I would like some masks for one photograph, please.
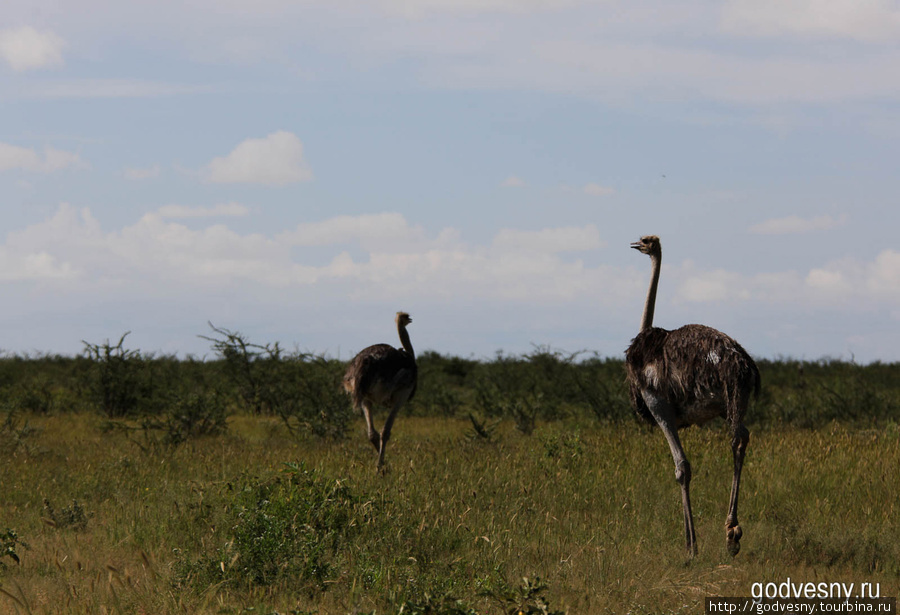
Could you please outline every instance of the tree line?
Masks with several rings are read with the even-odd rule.
[[[224,433],[229,416],[242,413],[278,417],[293,434],[323,438],[344,438],[356,419],[340,383],[346,363],[324,355],[286,350],[277,343],[255,343],[239,332],[211,326],[209,341],[213,358],[180,358],[127,348],[127,332],[115,342],[86,343],[78,356],[42,355],[34,356],[10,355],[0,358],[0,415],[8,435],[29,414],[80,412],[95,412],[105,419],[107,428],[122,430],[147,444],[177,444],[191,437]],[[611,422],[633,420],[622,359],[536,346],[531,352],[517,356],[498,352],[491,358],[457,357],[430,351],[419,354],[419,389],[404,413],[426,417],[454,417],[471,422],[474,436],[489,438],[492,429],[506,421],[527,436],[542,422],[566,420]],[[833,421],[873,427],[896,424],[900,402],[900,363],[857,364],[851,360],[757,360],[762,377],[762,394],[748,412],[748,426],[791,425],[802,428],[822,427]]]

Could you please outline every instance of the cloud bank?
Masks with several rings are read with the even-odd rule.
[[[879,103],[900,100],[900,76],[895,68],[900,60],[900,7],[890,0],[733,0],[723,3],[699,2],[637,4],[614,0],[487,0],[384,0],[380,2],[311,0],[301,3],[274,0],[255,4],[251,12],[240,2],[137,0],[120,6],[99,0],[51,7],[60,27],[89,40],[132,36],[179,45],[196,63],[249,65],[291,61],[300,41],[342,64],[385,69],[404,61],[415,62],[417,81],[435,88],[522,89],[568,93],[614,103],[708,101],[748,108],[782,104],[823,106],[868,101]],[[26,27],[5,31],[0,39],[0,57],[17,72],[60,65],[65,42],[56,33]],[[83,79],[28,86],[33,96],[149,96],[190,91],[183,86],[140,81]],[[33,2],[10,0],[9,19],[29,19]],[[177,29],[160,15],[179,14]],[[335,24],[368,24],[364,27],[345,28]],[[810,46],[810,41],[829,45]]]
[[[432,234],[395,212],[340,217],[301,223],[278,234],[240,233],[219,222],[191,229],[180,221],[250,216],[247,206],[232,202],[206,207],[164,206],[117,230],[104,231],[88,209],[63,203],[49,219],[8,234],[3,250],[2,278],[7,279],[66,278],[90,285],[125,284],[138,278],[145,284],[227,287],[241,282],[274,287],[315,284],[327,280],[353,280],[344,290],[349,295],[374,293],[379,296],[413,297],[422,294],[490,299],[525,298],[560,302],[641,296],[647,280],[641,269],[586,265],[581,255],[602,252],[607,246],[595,224],[535,230],[500,228],[486,246],[466,242],[457,229],[446,228]],[[676,301],[695,303],[755,301],[774,304],[796,301],[798,296],[811,303],[900,300],[900,252],[884,248],[870,263],[848,258],[802,272],[790,270],[747,275],[721,269],[699,270],[692,260],[664,267],[665,283],[676,285]],[[300,249],[316,249],[330,255],[326,263],[305,262]]]
[[[649,276],[649,264],[610,265],[602,230],[593,225],[549,227],[537,230],[501,228],[485,243],[468,242],[455,227],[430,231],[395,212],[335,217],[301,223],[275,234],[241,232],[227,226],[230,219],[254,215],[247,207],[234,202],[200,207],[167,204],[118,229],[104,230],[89,209],[63,203],[45,220],[8,233],[0,248],[0,283],[11,285],[6,293],[60,306],[72,331],[81,327],[72,305],[90,304],[89,321],[102,308],[107,324],[127,320],[129,329],[141,326],[132,307],[117,316],[112,306],[147,305],[146,326],[158,327],[158,313],[195,330],[204,322],[230,316],[232,323],[261,317],[293,322],[288,313],[318,314],[317,319],[304,325],[307,338],[320,343],[340,343],[343,338],[322,337],[341,316],[382,307],[390,315],[399,308],[439,315],[447,322],[433,325],[431,345],[491,352],[483,346],[496,331],[507,331],[522,343],[560,340],[573,348],[602,346],[604,353],[617,354],[625,347],[637,324]],[[659,326],[672,327],[699,320],[735,335],[757,353],[764,338],[741,329],[757,315],[768,314],[766,322],[812,323],[818,313],[833,310],[862,315],[877,312],[896,322],[900,317],[900,251],[885,247],[868,260],[848,258],[801,270],[778,270],[748,275],[724,269],[701,268],[689,260],[665,264],[658,308]],[[766,334],[773,348],[786,348],[784,337],[797,334],[776,328]],[[884,335],[870,334],[866,344],[877,346]],[[481,315],[477,323],[462,317],[476,310]],[[181,322],[190,307],[194,324]],[[857,330],[846,337],[860,340]]]

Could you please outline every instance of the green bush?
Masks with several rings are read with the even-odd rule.
[[[21,419],[21,413],[14,410],[8,410],[0,425],[0,455],[11,455],[17,452],[20,447],[26,447],[26,452],[28,449],[27,439],[35,434],[37,430],[29,425],[27,420]]]
[[[215,583],[233,584],[239,586],[284,584],[313,593],[323,590],[336,571],[333,561],[365,513],[359,505],[361,501],[343,481],[328,478],[317,471],[308,469],[302,464],[286,464],[284,471],[272,479],[252,482],[240,490],[229,507],[230,527],[228,541],[212,556],[202,558],[192,563],[181,562],[176,581],[202,587]]]
[[[627,390],[624,383],[624,368],[621,361],[602,361],[598,359],[585,362],[576,361],[580,353],[566,353],[546,347],[536,347],[532,353],[520,357],[498,354],[493,361],[478,364],[470,373],[474,407],[483,416],[511,419],[522,433],[531,434],[538,421],[554,421],[590,413],[600,419],[629,416]]]
[[[43,504],[42,519],[48,525],[57,529],[64,529],[69,528],[79,531],[86,530],[89,516],[82,505],[74,499],[71,506],[64,507],[58,511],[53,507],[49,499],[45,498]]]
[[[763,385],[760,399],[748,415],[748,422],[765,424],[770,423],[790,424],[807,428],[819,427],[834,421],[858,425],[881,424],[893,420],[900,414],[900,364],[886,364],[876,363],[864,366],[851,362],[828,360],[805,362],[787,360],[771,361],[758,361]]]
[[[450,356],[443,356],[433,351],[426,351],[417,357],[419,382],[415,397],[410,404],[409,413],[414,415],[451,417],[466,413],[466,408],[471,406],[472,400],[471,387],[466,383],[469,376],[478,366],[478,362],[473,359],[466,359]]]
[[[88,388],[102,413],[109,418],[125,417],[141,413],[151,413],[158,408],[153,372],[152,357],[142,356],[139,350],[130,350],[123,348],[124,340],[130,332],[125,332],[114,347],[108,340],[101,344],[94,344],[84,341],[84,354],[92,363],[91,377]]]
[[[164,411],[157,415],[144,417],[141,421],[141,427],[147,440],[152,443],[158,442],[170,446],[178,445],[190,439],[205,436],[215,436],[227,432],[227,410],[221,397],[215,390],[201,390],[197,392],[183,394],[173,398],[166,406]]]
[[[18,564],[20,559],[16,551],[17,547],[29,548],[25,542],[21,541],[16,531],[8,528],[4,532],[0,532],[0,571],[6,565],[2,558],[8,558]]]
[[[520,586],[511,586],[503,579],[498,582],[486,584],[481,593],[490,598],[501,606],[503,612],[518,615],[564,615],[563,611],[552,610],[545,595],[548,588],[546,583],[538,577],[532,579],[524,577]]]
[[[572,364],[572,381],[578,394],[576,403],[581,407],[587,409],[592,416],[602,421],[631,420],[634,415],[625,380],[625,371],[623,361],[615,359],[603,358],[595,355],[585,360]]]
[[[17,417],[87,410],[98,412],[127,430],[140,429],[152,442],[177,443],[198,435],[223,433],[227,414],[248,413],[279,417],[291,432],[323,438],[343,438],[355,419],[349,400],[341,389],[344,362],[315,354],[284,351],[279,344],[254,344],[240,333],[212,326],[213,334],[209,337],[215,356],[209,360],[155,356],[124,347],[127,332],[115,343],[85,343],[80,357],[40,356],[0,356],[0,411],[6,411],[6,426],[0,430],[0,449],[8,450],[21,444],[20,433],[10,427],[10,411]],[[530,433],[541,423],[565,420],[633,421],[623,360],[539,347],[524,355],[503,355],[484,360],[446,356],[428,350],[419,355],[419,384],[415,398],[404,412],[412,415],[511,422],[523,433]],[[816,428],[835,422],[857,426],[883,426],[900,415],[900,363],[863,365],[839,360],[802,361],[781,359],[757,361],[762,376],[762,393],[747,412],[747,426],[782,425]]]
[[[266,414],[278,416],[292,432],[303,431],[320,437],[343,438],[353,417],[348,399],[340,389],[344,365],[338,361],[307,353],[284,353],[278,343],[261,345],[251,343],[242,334],[210,325],[220,338],[206,338],[213,343],[213,348],[221,358],[224,372],[245,408],[256,414]]]

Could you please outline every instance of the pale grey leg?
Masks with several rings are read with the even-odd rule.
[[[380,470],[384,465],[384,459],[386,446],[391,434],[392,427],[395,419],[399,411],[406,400],[405,399],[394,404],[385,422],[380,435],[380,441],[378,467]]]
[[[734,461],[734,472],[728,514],[726,520],[726,539],[728,552],[734,557],[739,551],[742,532],[738,520],[738,501],[741,472],[746,449],[749,441],[749,431],[741,424],[734,429],[732,441],[732,446]]]
[[[371,410],[365,401],[362,405],[362,411],[366,422],[367,432],[367,436],[370,442],[372,443],[376,450],[380,450],[381,446],[381,439],[379,433],[375,430],[373,422]]]
[[[644,398],[650,411],[665,436],[675,463],[675,478],[681,488],[686,546],[691,558],[697,554],[697,545],[689,494],[689,488],[691,477],[691,467],[678,436],[673,409],[665,400],[645,395]]]

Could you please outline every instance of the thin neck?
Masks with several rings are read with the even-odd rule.
[[[411,343],[410,338],[405,326],[398,324],[398,332],[401,342],[402,346],[407,353],[414,358],[415,356],[414,350]]]
[[[652,269],[652,273],[641,324],[641,331],[652,328],[656,298],[661,266],[661,255],[651,254]]]

